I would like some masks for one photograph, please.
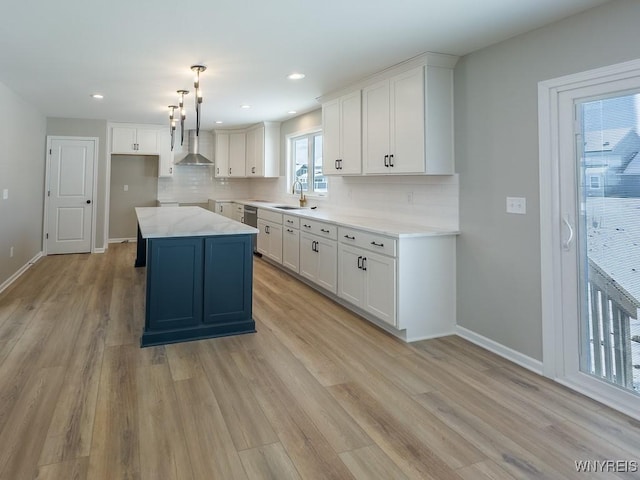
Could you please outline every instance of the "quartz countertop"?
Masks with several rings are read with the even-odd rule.
[[[266,209],[284,214],[323,221],[341,226],[357,228],[373,233],[399,238],[452,235],[457,235],[461,232],[456,230],[425,226],[374,215],[352,214],[329,209],[304,207],[291,210],[278,209],[274,207],[285,203],[272,202],[256,200],[231,199],[218,201],[225,201],[254,206],[260,209]]]
[[[258,234],[258,229],[241,223],[199,207],[189,206],[182,207],[136,207],[135,209],[142,238],[154,238],[200,236]]]

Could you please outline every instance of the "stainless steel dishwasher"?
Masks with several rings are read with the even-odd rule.
[[[257,208],[249,205],[244,205],[244,212],[243,223],[244,223],[257,229]],[[253,235],[253,250],[254,254],[258,254],[257,249],[257,235]]]

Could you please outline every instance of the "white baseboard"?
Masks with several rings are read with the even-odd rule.
[[[29,268],[34,264],[43,256],[43,252],[40,251],[29,261],[11,276],[4,282],[0,286],[0,294],[6,289],[14,282]]]
[[[92,253],[101,254],[105,253],[106,249],[104,248],[94,248],[92,252]]]
[[[512,362],[521,366],[539,375],[543,375],[543,366],[542,362],[514,350],[490,339],[458,325],[456,328],[456,334],[461,337]]]

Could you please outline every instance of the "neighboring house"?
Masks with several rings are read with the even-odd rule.
[[[640,137],[634,128],[619,128],[585,133],[585,149],[584,153],[585,171],[585,186],[588,196],[627,197],[640,197],[640,160],[638,156],[640,149]]]

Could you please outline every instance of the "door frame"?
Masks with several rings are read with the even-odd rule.
[[[94,164],[93,173],[92,186],[93,190],[91,232],[90,249],[92,253],[96,253],[95,241],[96,237],[97,213],[96,203],[98,180],[98,163],[99,137],[58,136],[52,135],[47,137],[45,156],[46,165],[45,170],[44,201],[43,221],[42,242],[42,247],[43,255],[47,255],[47,230],[49,210],[49,197],[47,193],[50,189],[51,157],[52,142],[56,140],[87,141],[92,141],[94,144],[94,151],[93,160]]]
[[[561,286],[563,281],[562,260],[563,255],[562,242],[568,237],[563,220],[562,199],[560,168],[562,158],[575,154],[574,128],[576,121],[573,100],[586,97],[585,92],[592,91],[594,97],[598,90],[615,81],[621,85],[629,82],[629,90],[633,89],[632,82],[640,77],[640,59],[622,63],[539,82],[538,89],[539,169],[541,266],[541,293],[543,360],[543,375],[640,420],[640,409],[631,407],[639,398],[633,394],[614,388],[602,388],[602,382],[586,374],[567,370],[567,357],[577,355],[577,347],[571,347],[571,337],[577,333],[577,326],[563,315],[565,300]],[[574,213],[573,224],[574,232],[576,219]],[[572,103],[569,111],[568,100]]]

